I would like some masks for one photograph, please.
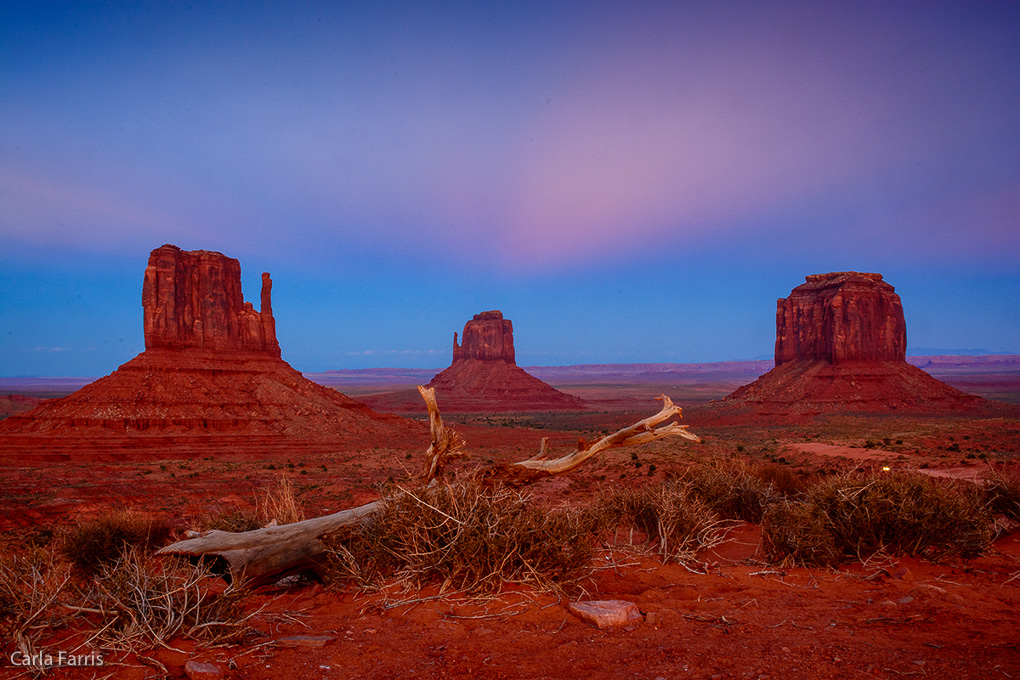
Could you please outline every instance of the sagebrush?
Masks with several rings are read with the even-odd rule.
[[[807,565],[829,564],[834,560],[821,532],[827,533],[837,554],[843,558],[865,559],[876,554],[921,556],[937,560],[951,556],[969,559],[979,556],[988,548],[993,537],[992,519],[982,493],[974,484],[948,479],[935,479],[918,473],[851,473],[823,480],[809,488],[802,499],[773,509],[765,515],[763,523],[763,544],[769,558],[776,560],[788,560]]]
[[[80,521],[59,532],[57,542],[61,553],[75,566],[88,573],[95,573],[105,566],[119,561],[125,553],[133,549],[149,550],[163,546],[171,535],[171,526],[165,520],[151,517],[128,511],[105,514],[96,518]]]
[[[538,506],[529,493],[502,487],[488,490],[475,483],[441,483],[423,487],[398,489],[387,497],[385,510],[370,524],[345,528],[326,538],[333,577],[340,580],[352,579],[363,585],[378,583],[383,576],[393,576],[420,584],[432,579],[471,591],[496,590],[503,581],[527,582],[548,587],[567,587],[586,574],[594,551],[594,534],[583,512],[567,509],[549,509]]]

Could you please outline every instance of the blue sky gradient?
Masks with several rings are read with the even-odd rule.
[[[303,371],[378,366],[439,367],[449,364],[452,335],[475,312],[499,307],[515,323],[518,363],[551,365],[595,362],[712,361],[772,355],[775,303],[809,274],[850,269],[881,272],[903,297],[910,347],[1020,351],[1020,5],[1011,2],[697,3],[523,2],[511,3],[4,3],[0,15],[0,375],[102,375],[142,351],[141,282],[148,251],[165,243],[223,252],[241,261],[246,298],[257,303],[260,272],[274,277],[274,306],[284,358]]]

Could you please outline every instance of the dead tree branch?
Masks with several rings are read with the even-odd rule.
[[[212,530],[165,547],[157,554],[220,558],[225,561],[235,586],[255,587],[272,583],[286,575],[309,569],[318,569],[325,547],[319,539],[343,526],[371,521],[384,509],[384,501],[380,500],[329,515],[284,525],[268,527],[240,533]],[[571,471],[596,454],[610,449],[639,445],[670,436],[680,436],[693,441],[701,441],[697,436],[687,431],[687,427],[668,420],[683,413],[666,395],[662,395],[663,407],[658,413],[589,444],[581,440],[576,450],[560,458],[548,460],[547,439],[543,439],[539,453],[530,459],[513,463],[481,467],[468,474],[479,483],[487,486],[504,485],[518,487],[552,476]],[[429,412],[431,443],[426,452],[422,478],[425,483],[437,479],[450,461],[464,456],[464,439],[458,432],[444,427],[433,389],[418,386]]]

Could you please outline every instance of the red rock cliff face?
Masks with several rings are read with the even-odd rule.
[[[585,404],[579,397],[561,392],[544,382],[532,376],[516,365],[512,323],[503,317],[500,310],[477,313],[464,327],[463,344],[459,344],[454,333],[453,358],[451,366],[435,376],[428,385],[436,389],[443,407],[459,411],[530,410],[584,410]]]
[[[453,354],[453,361],[472,359],[487,361],[504,361],[516,366],[512,322],[504,318],[500,310],[493,310],[474,315],[472,319],[466,323],[463,332],[463,344],[458,344],[456,331],[454,335]]]
[[[905,360],[906,336],[904,316],[901,302],[893,287],[882,280],[882,275],[875,273],[839,272],[807,276],[805,283],[795,288],[788,297],[777,301],[775,360],[777,366],[796,360],[819,360],[837,363],[844,361],[901,361]]]
[[[152,251],[145,271],[143,287],[144,335],[146,348],[192,348],[226,352],[236,351],[265,353],[279,358],[280,353],[271,306],[271,280],[268,273],[262,274],[261,311],[255,311],[251,303],[244,302],[242,294],[239,262],[220,253],[207,251],[185,251],[173,245],[165,245]]]
[[[0,422],[0,461],[13,457],[37,456],[55,460],[94,456],[107,461],[136,456],[182,457],[288,450],[292,449],[339,451],[347,442],[388,441],[420,429],[421,425],[377,413],[337,391],[309,381],[281,358],[271,306],[271,279],[264,273],[260,313],[242,299],[239,261],[214,252],[185,250],[166,244],[151,253],[144,275],[143,292],[145,351],[102,378],[61,399],[45,400],[30,412],[11,416]]]
[[[906,335],[902,305],[892,286],[875,273],[839,272],[809,276],[784,299],[778,299],[775,367],[750,384],[742,386],[710,409],[718,417],[798,418],[845,412],[974,412],[985,407],[985,401],[952,388],[905,361]]]

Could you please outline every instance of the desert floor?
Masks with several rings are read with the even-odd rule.
[[[53,668],[51,677],[181,678],[187,660],[212,661],[230,678],[855,678],[859,677],[1020,678],[1020,531],[1005,531],[988,554],[969,562],[932,563],[916,558],[872,558],[831,569],[786,568],[765,562],[760,548],[760,527],[743,523],[732,528],[728,541],[687,566],[661,563],[638,537],[620,533],[602,546],[593,575],[577,593],[557,594],[512,584],[487,597],[440,591],[438,585],[405,592],[395,585],[369,592],[299,581],[261,589],[244,599],[258,634],[230,646],[207,647],[179,638],[168,647],[106,655],[103,668]],[[79,456],[17,457],[6,451],[0,483],[0,530],[10,546],[70,522],[126,508],[170,518],[180,531],[196,525],[203,516],[253,506],[257,494],[285,475],[295,487],[306,516],[316,516],[378,498],[380,489],[415,475],[428,442],[424,422],[419,436],[323,451],[322,445],[248,451],[236,441],[212,456],[208,447],[176,453],[172,443],[140,456],[117,452],[117,440],[90,442]],[[1010,468],[1020,464],[1020,420],[1009,418],[846,416],[793,425],[699,425],[697,404],[725,393],[729,385],[700,385],[671,395],[682,405],[691,398],[684,420],[704,442],[659,441],[636,450],[609,452],[567,476],[535,485],[536,503],[575,503],[611,485],[644,485],[700,460],[741,458],[784,466],[803,477],[852,468],[889,466],[973,479],[990,466]],[[524,459],[536,451],[542,436],[565,451],[581,436],[592,438],[657,411],[653,396],[669,385],[574,385],[583,397],[603,400],[589,413],[446,414],[447,422],[466,435],[473,464]],[[571,599],[616,599],[634,602],[645,617],[624,628],[601,631],[572,616],[565,607]],[[6,657],[0,664],[0,678],[23,675]]]

